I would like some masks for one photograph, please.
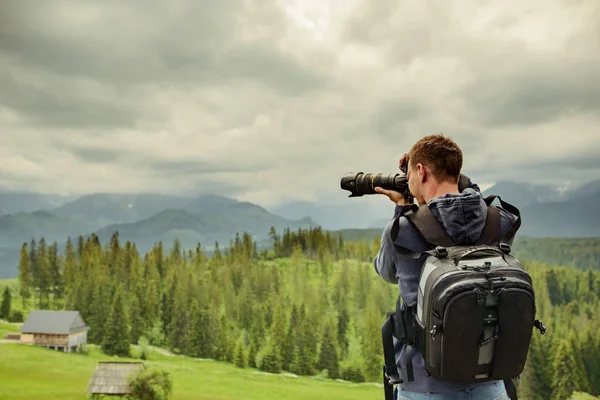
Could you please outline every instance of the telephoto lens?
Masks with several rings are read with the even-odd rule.
[[[378,194],[374,189],[376,187],[380,187],[384,189],[393,190],[402,193],[408,200],[412,197],[408,188],[408,182],[406,176],[400,173],[391,173],[387,174],[381,173],[366,173],[361,172],[357,173],[352,173],[341,178],[341,189],[350,191],[351,193],[349,197],[359,197],[365,195]]]

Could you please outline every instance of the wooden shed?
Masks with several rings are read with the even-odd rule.
[[[126,362],[104,361],[100,361],[97,366],[89,382],[87,392],[94,396],[99,395],[108,395],[121,396],[130,395],[131,391],[128,384],[127,379],[130,375],[146,367],[140,362]]]
[[[21,328],[20,342],[24,344],[28,344],[46,347],[67,352],[78,351],[86,346],[87,342],[87,332],[89,328],[83,320],[78,311],[33,310],[29,315]]]

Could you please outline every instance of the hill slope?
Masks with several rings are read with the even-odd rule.
[[[46,241],[65,240],[69,236],[74,236],[89,231],[92,227],[83,221],[75,221],[69,218],[58,216],[48,211],[36,211],[31,213],[26,213],[22,212],[12,215],[6,215],[0,216],[0,242],[3,246],[8,247],[15,246],[19,247],[24,242],[28,242],[33,238],[45,237]]]
[[[600,237],[600,201],[596,195],[577,198],[562,202],[555,202],[531,205],[520,210],[522,215],[523,221],[520,230],[521,235],[536,237]]]
[[[175,208],[182,208],[190,199],[183,197],[167,196],[155,194],[116,194],[98,193],[82,197],[52,210],[53,213],[60,216],[83,222],[97,229],[111,224],[130,223],[143,219],[148,218],[166,209]]]
[[[0,190],[0,215],[13,214],[20,212],[31,212],[41,210],[50,210],[62,205],[74,199],[72,196],[52,195],[27,192],[17,192]]]
[[[281,232],[286,228],[295,229],[300,227],[307,228],[315,224],[308,218],[294,221],[272,214],[260,206],[219,196],[203,196],[186,204],[180,209],[168,209],[160,212],[148,218],[132,223],[109,225],[95,232],[102,241],[108,240],[114,232],[119,232],[119,237],[123,240],[134,241],[140,250],[147,249],[160,240],[170,246],[177,237],[184,248],[193,248],[199,243],[210,248],[218,241],[221,246],[226,245],[235,238],[236,233],[248,232],[257,240],[267,239],[271,225]]]
[[[232,399],[264,400],[285,398],[290,400],[301,399],[348,400],[357,398],[379,400],[383,394],[381,388],[371,383],[358,384],[313,378],[263,373],[251,368],[241,369],[227,363],[171,355],[162,349],[156,349],[150,353],[148,364],[154,364],[170,373],[174,386],[171,400],[212,399]],[[89,346],[90,351],[88,355],[65,353],[34,347],[0,343],[0,351],[4,360],[0,365],[0,374],[3,378],[3,383],[0,387],[0,399],[24,400],[44,398],[48,400],[74,398],[86,398],[86,392],[89,380],[98,362],[113,359],[104,355],[94,346]],[[118,359],[122,361],[141,361],[134,359]]]

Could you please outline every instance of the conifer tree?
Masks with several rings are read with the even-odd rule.
[[[561,291],[561,286],[557,272],[553,269],[552,269],[546,273],[546,283],[548,288],[548,292],[550,297],[551,304],[554,305],[562,304],[562,299],[563,299]]]
[[[29,250],[29,262],[31,279],[30,280],[31,288],[33,292],[33,299],[34,307],[37,306],[39,307],[39,269],[38,265],[37,254],[36,241],[32,238],[30,243]]]
[[[335,332],[331,323],[327,322],[324,328],[320,347],[320,351],[318,364],[320,370],[326,369],[328,373],[328,378],[337,379],[339,376],[339,361],[335,339]]]
[[[348,346],[348,352],[346,358],[340,362],[340,371],[342,379],[354,382],[362,382],[366,381],[363,371],[364,360],[362,354],[360,339],[358,335],[356,325],[359,323],[355,320],[353,320],[349,327],[347,334]]]
[[[250,339],[250,342],[248,350],[248,365],[252,368],[257,368],[256,359],[258,352],[258,350],[254,340]]]
[[[376,305],[373,297],[369,297],[367,306],[365,311],[361,316],[360,326],[361,338],[362,356],[364,360],[364,364],[363,372],[366,379],[371,381],[375,380],[379,377],[381,368],[384,363],[381,345],[381,332],[382,318]]]
[[[156,263],[151,260],[150,257],[146,257],[143,263],[143,278],[138,291],[141,292],[140,299],[143,299],[140,303],[142,318],[145,321],[146,331],[152,327],[160,315],[160,275]]]
[[[163,291],[161,298],[161,304],[160,302],[161,311],[160,315],[161,321],[161,328],[163,335],[167,336],[169,332],[168,328],[170,324],[171,318],[171,311],[172,307],[171,296],[167,293]]]
[[[2,301],[0,305],[0,319],[2,319],[9,320],[11,312],[11,307],[12,297],[8,286],[6,286],[3,292],[2,297]]]
[[[222,314],[218,321],[218,336],[216,336],[216,340],[215,359],[222,361],[232,362],[234,353],[235,341],[233,334],[233,330],[229,321],[226,315]]]
[[[147,321],[143,319],[142,308],[139,300],[137,294],[132,294],[131,297],[130,315],[131,337],[130,339],[132,344],[137,344],[140,337],[143,336],[146,331],[146,327]]]
[[[48,248],[44,237],[41,237],[39,244],[38,253],[36,259],[38,268],[37,285],[39,290],[38,307],[44,309],[48,307],[49,303],[49,296],[51,289],[51,279],[50,266],[48,260]]]
[[[248,363],[246,351],[244,344],[243,334],[242,336],[241,334],[237,341],[235,350],[234,363],[235,366],[241,368],[246,368]]]
[[[125,291],[123,286],[120,284],[116,291],[109,317],[107,321],[104,335],[102,343],[102,348],[105,354],[110,355],[116,355],[122,357],[130,357],[130,336],[131,328],[129,324],[129,320],[125,304]]]
[[[62,281],[61,276],[60,266],[58,258],[58,246],[55,241],[48,249],[48,255],[50,290],[52,295],[53,303],[53,308],[58,309],[61,307],[63,290],[63,285]]]
[[[74,302],[76,281],[77,268],[76,264],[77,260],[75,251],[70,237],[69,236],[64,252],[64,258],[63,256],[64,263],[62,275],[62,280],[64,287],[63,295],[65,296],[64,301],[66,309],[71,309]]]
[[[296,305],[294,304],[291,311],[284,342],[283,341],[282,356],[282,369],[290,371],[293,362],[295,342],[296,342],[296,333],[298,325],[298,314]]]
[[[278,353],[281,357],[285,339],[286,335],[286,316],[281,303],[278,303],[274,314],[272,323],[269,334],[270,340]]]
[[[566,339],[559,339],[559,343],[554,358],[553,366],[554,374],[552,384],[552,400],[568,400],[572,394],[574,390],[578,388],[579,384],[579,380],[577,364],[572,346]]]
[[[347,331],[350,318],[348,312],[347,303],[345,298],[343,298],[340,304],[337,321],[337,341],[339,345],[341,357],[345,358],[348,348]]]
[[[31,296],[31,280],[30,261],[30,257],[27,251],[27,243],[23,243],[21,249],[20,253],[19,268],[19,279],[20,287],[19,292],[21,297],[23,309],[26,309],[26,306]]]
[[[88,321],[90,328],[91,328],[88,334],[88,339],[91,343],[98,344],[102,344],[104,337],[105,331],[108,327],[107,322],[107,317],[109,316],[110,310],[108,301],[109,297],[107,294],[108,289],[106,283],[102,281],[98,281],[93,290],[91,306],[91,315]]]
[[[170,343],[171,349],[179,353],[185,354],[190,342],[191,336],[191,331],[190,327],[191,321],[191,315],[189,306],[187,293],[183,290],[180,290],[174,293],[174,299],[171,320],[168,328],[170,332]],[[179,285],[180,287],[184,286],[180,281]],[[175,279],[179,279],[176,275]]]
[[[582,358],[585,370],[585,375],[589,378],[590,386],[590,393],[596,396],[600,394],[600,339],[597,334],[597,329],[592,329],[590,326],[582,336],[581,342],[582,346],[581,357]]]
[[[198,310],[197,314],[193,316],[193,322],[191,339],[190,340],[191,352],[195,357],[204,358],[213,358],[218,359],[216,351],[218,346],[219,328],[219,322],[213,310],[207,307]]]
[[[298,319],[296,337],[292,366],[291,371],[299,375],[313,375],[315,366],[317,346],[318,341],[317,332],[315,328],[314,319],[307,315],[304,304],[301,304]]]

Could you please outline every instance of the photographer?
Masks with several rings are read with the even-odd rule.
[[[408,153],[402,156],[399,163],[401,168],[407,175],[409,189],[420,207],[428,207],[456,245],[471,245],[479,239],[486,221],[487,206],[478,186],[470,182],[469,178],[461,174],[463,156],[460,147],[451,139],[438,134],[424,137],[414,144]],[[474,384],[440,381],[428,375],[424,367],[424,359],[417,349],[411,348],[413,381],[406,380],[394,389],[394,399],[462,399],[493,400],[508,399],[507,387],[512,394],[514,388],[499,381],[483,382]],[[400,254],[395,250],[390,237],[392,221],[385,227],[381,241],[381,247],[374,260],[374,266],[377,273],[387,282],[398,284],[402,300],[402,307],[414,305],[417,300],[418,286],[423,259],[411,259]],[[399,232],[396,240],[397,244],[416,252],[423,252],[430,249],[418,230],[403,216],[399,217]],[[410,209],[411,205],[401,193],[376,187],[375,191],[386,196],[396,205],[394,218]],[[405,354],[407,346],[394,339],[396,365],[400,366],[400,371],[406,371]],[[507,231],[514,221],[515,216],[500,207],[500,225],[503,232]]]

